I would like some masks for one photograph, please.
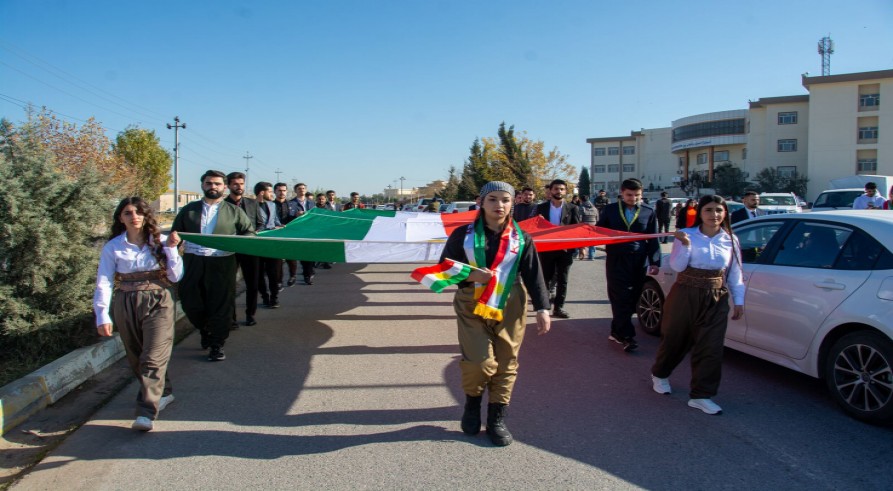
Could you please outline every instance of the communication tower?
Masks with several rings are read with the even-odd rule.
[[[830,60],[831,56],[834,52],[834,44],[829,35],[820,39],[818,43],[818,52],[822,58],[822,76],[830,76]]]

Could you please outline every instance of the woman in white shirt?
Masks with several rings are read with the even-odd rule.
[[[743,316],[745,286],[742,280],[740,248],[730,226],[728,207],[721,196],[709,195],[701,198],[694,226],[676,231],[669,263],[671,268],[678,273],[676,281],[666,299],[661,326],[661,341],[652,371],[653,390],[661,394],[672,393],[668,377],[690,350],[692,373],[689,406],[709,414],[720,414],[722,409],[711,398],[716,395],[720,381],[724,338],[728,322],[730,291],[734,305],[731,319],[736,320]]]
[[[141,383],[137,399],[136,419],[132,425],[133,430],[150,431],[159,412],[175,399],[167,375],[167,368],[173,344],[175,313],[175,304],[169,288],[183,277],[183,264],[176,248],[180,240],[176,231],[167,236],[161,235],[150,206],[138,196],[122,200],[114,212],[110,238],[101,251],[93,304],[97,320],[97,331],[102,336],[112,336],[112,317],[121,337],[130,366]]]

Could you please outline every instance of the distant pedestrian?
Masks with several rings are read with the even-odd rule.
[[[742,279],[740,248],[731,229],[727,204],[722,197],[709,195],[701,198],[698,207],[698,216],[694,227],[676,231],[669,263],[670,268],[679,274],[665,301],[661,323],[661,341],[652,370],[653,391],[668,395],[672,390],[668,378],[690,350],[691,354],[691,381],[689,406],[710,414],[719,414],[722,410],[712,399],[717,393],[721,377],[721,366],[730,308],[729,301],[730,291],[734,307],[731,318],[738,321],[744,314],[745,286]]]
[[[298,202],[294,200],[288,200],[287,195],[288,191],[287,184],[280,182],[274,185],[274,203],[280,222],[283,226],[289,223],[297,217],[299,208]],[[296,283],[297,265],[297,261],[289,259],[283,261],[287,264],[289,275],[287,282],[287,286],[291,287]],[[280,278],[284,277],[280,272]],[[280,288],[281,286],[281,278],[280,280]]]
[[[296,218],[303,215],[315,206],[313,194],[306,191],[307,187],[305,183],[299,183],[294,186],[294,190],[296,195],[292,201],[297,205],[296,214]],[[315,262],[301,260],[302,274],[304,281],[306,285],[312,285],[315,272]],[[297,270],[296,266],[289,262],[289,272],[292,277],[296,274]],[[289,284],[292,284],[290,277]]]
[[[626,352],[631,352],[639,348],[635,336],[635,329],[631,321],[640,294],[643,287],[647,272],[656,273],[661,261],[660,247],[657,238],[606,245],[606,274],[608,295],[612,311],[611,333],[608,339],[621,345]],[[599,216],[598,226],[633,234],[657,234],[657,222],[654,210],[648,205],[641,203],[643,188],[642,183],[636,179],[626,179],[621,184],[621,202],[609,204]]]
[[[535,206],[534,202],[535,194],[533,190],[530,186],[525,186],[519,195],[519,202],[514,207],[512,212],[513,214],[513,219],[518,222],[525,220],[533,216],[535,210]]]
[[[261,257],[258,279],[258,291],[266,308],[279,308],[278,296],[281,284],[282,260],[277,258]],[[258,232],[273,230],[282,227],[273,199],[273,185],[269,182],[262,182],[255,183],[254,191],[257,199],[259,214],[263,223]]]
[[[731,213],[730,218],[731,224],[764,215],[764,211],[758,209],[760,202],[759,194],[754,191],[746,191],[742,198],[743,208]]]
[[[677,213],[676,224],[676,230],[685,228],[689,228],[694,225],[697,215],[697,202],[693,199],[688,199],[682,209]]]
[[[668,233],[671,219],[671,212],[672,204],[668,197],[668,192],[661,192],[661,198],[656,202],[654,206],[657,218],[658,226],[658,233]],[[659,239],[661,243],[667,243],[669,239],[666,237],[662,237]]]
[[[600,213],[601,213],[605,206],[610,205],[610,201],[605,190],[601,189],[598,194],[593,203]]]
[[[460,362],[462,386],[466,399],[461,425],[462,431],[469,435],[477,435],[481,428],[481,406],[484,390],[488,392],[487,434],[494,445],[505,446],[512,443],[513,438],[505,423],[507,407],[510,401],[518,370],[518,354],[524,338],[528,291],[535,310],[538,334],[546,334],[550,328],[548,295],[535,246],[528,234],[521,231],[511,216],[514,189],[507,182],[488,182],[481,190],[482,208],[472,224],[456,228],[447,241],[440,260],[450,259],[468,264],[480,269],[472,271],[466,281],[460,282],[452,305],[456,312],[462,358]]]
[[[176,308],[170,287],[183,277],[183,265],[177,249],[180,239],[176,231],[167,236],[162,235],[150,206],[140,197],[131,197],[121,201],[114,212],[110,238],[101,251],[93,302],[98,332],[101,336],[112,336],[113,321],[119,332],[129,365],[141,384],[137,397],[136,419],[131,425],[134,430],[151,431],[159,412],[175,399],[167,371],[173,345]]]
[[[253,326],[257,324],[255,317],[257,308],[260,257],[239,253],[235,254],[236,261],[242,273],[242,278],[246,286],[244,295],[246,307],[245,312],[246,317],[245,326]],[[254,225],[256,230],[262,227],[263,222],[258,212],[258,205],[256,200],[244,196],[245,174],[241,172],[232,172],[227,175],[226,180],[229,193],[225,200],[243,210]],[[233,322],[232,329],[238,329],[235,305],[233,311]]]
[[[338,199],[334,190],[328,190],[326,193],[326,200],[324,208],[328,209],[332,211],[342,211],[342,205],[339,199]]]
[[[350,209],[365,209],[366,207],[360,200],[360,196],[358,192],[350,192],[350,201],[342,207],[344,212]]]
[[[854,200],[853,209],[859,210],[870,209],[883,209],[884,203],[886,200],[883,196],[878,193],[876,183],[872,182],[867,182],[864,187],[865,193]]]
[[[569,272],[573,262],[575,249],[565,249],[540,253],[540,260],[547,284],[555,286],[555,294],[553,302],[553,315],[558,318],[566,319],[570,317],[569,313],[564,309],[569,279]],[[548,200],[537,205],[534,213],[542,217],[554,225],[561,226],[581,223],[579,208],[565,200],[567,185],[565,181],[557,179],[550,182]]]
[[[590,200],[588,195],[583,195],[581,203],[579,207],[580,210],[582,223],[588,224],[592,226],[596,226],[600,212]],[[584,251],[588,252],[588,260],[594,260],[596,251],[596,246],[587,246],[589,247],[579,249],[579,259],[583,259],[587,257]]]

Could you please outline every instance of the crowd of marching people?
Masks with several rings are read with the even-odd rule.
[[[636,179],[626,179],[613,203],[602,190],[592,201],[587,195],[569,201],[567,182],[555,179],[545,188],[546,200],[535,204],[535,191],[528,186],[516,192],[510,184],[496,181],[485,184],[478,195],[474,222],[455,229],[445,244],[441,261],[457,261],[471,268],[459,278],[454,300],[461,356],[462,387],[466,398],[460,429],[470,436],[481,432],[483,397],[487,396],[486,434],[497,447],[513,442],[505,417],[518,371],[517,357],[524,337],[528,299],[532,303],[539,335],[550,331],[552,317],[565,319],[571,316],[564,308],[573,259],[595,259],[595,247],[541,252],[517,223],[536,216],[557,226],[585,223],[601,228],[648,236],[644,239],[605,245],[605,278],[612,315],[608,339],[627,353],[638,350],[632,317],[647,274],[656,274],[662,260],[660,244],[670,237],[670,224],[676,216],[669,267],[679,275],[666,300],[661,323],[661,339],[651,371],[652,389],[661,395],[672,392],[668,377],[689,353],[692,373],[688,405],[710,415],[722,412],[713,399],[720,385],[723,342],[729,318],[738,320],[744,313],[745,288],[742,279],[740,249],[730,224],[759,216],[759,195],[747,191],[742,200],[745,207],[732,215],[724,198],[711,194],[674,209],[665,192],[652,206],[642,201],[643,185]],[[258,299],[271,310],[279,307],[279,292],[297,284],[299,271],[305,285],[311,285],[318,269],[332,268],[329,263],[263,258],[201,246],[181,239],[180,234],[250,235],[284,226],[316,207],[336,212],[365,207],[355,192],[347,203],[340,203],[334,191],[313,195],[302,182],[293,186],[291,200],[287,184],[260,182],[253,187],[255,198],[245,196],[245,174],[209,170],[201,177],[202,199],[185,205],[176,216],[169,234],[162,234],[149,204],[137,197],[122,200],[113,214],[109,239],[101,251],[94,301],[98,334],[111,337],[114,326],[120,334],[130,366],[140,382],[133,429],[151,431],[159,412],[175,399],[167,369],[173,343],[175,308],[171,287],[179,282],[179,298],[187,318],[200,334],[200,346],[208,351],[208,361],[225,361],[223,348],[231,330],[238,328],[235,298],[237,268],[245,281],[245,326],[257,325]],[[889,202],[876,197],[876,187],[869,183],[858,205],[876,209],[889,208]]]

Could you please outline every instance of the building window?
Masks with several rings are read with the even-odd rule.
[[[605,182],[593,182],[592,184],[593,190],[597,190],[596,191],[605,189]]]
[[[678,160],[678,165],[680,168],[684,167],[685,159],[684,157],[680,156]]]
[[[595,148],[594,149],[594,155],[597,156],[604,156],[605,154],[605,150],[607,150],[603,147],[597,147]]]
[[[778,166],[777,169],[778,176],[782,178],[788,178],[788,179],[796,177],[796,166]]]
[[[859,159],[857,162],[857,173],[873,173],[877,171],[877,158],[868,158],[866,159]]]
[[[624,146],[623,149],[623,154],[626,155],[634,155],[635,153],[635,147],[633,146]]]
[[[740,135],[745,134],[746,127],[744,118],[725,120],[691,124],[674,129],[672,135],[672,141],[674,142],[696,138],[702,138],[714,136],[731,135]]]
[[[879,94],[860,94],[859,104],[860,108],[873,108],[879,106]]]
[[[614,156],[619,155],[619,147],[609,147],[608,150],[608,155]]]
[[[618,192],[620,186],[620,182],[618,181],[612,181],[608,183],[608,191],[611,192]]]
[[[778,115],[778,125],[793,124],[798,124],[798,112],[779,112]]]
[[[742,149],[742,160],[746,160],[747,158],[747,148],[745,147],[743,148]]]
[[[878,136],[878,127],[874,126],[868,126],[866,127],[860,127],[858,133],[858,138],[861,142],[861,140],[877,140]]]
[[[777,152],[793,152],[797,151],[797,139],[783,139],[777,141]]]
[[[715,162],[724,161],[728,161],[729,159],[729,151],[717,151],[719,152],[714,152],[714,160]]]
[[[604,165],[596,165],[594,166],[593,167],[593,173],[605,173],[606,169],[606,166]]]
[[[697,155],[697,164],[702,165],[707,163],[707,154],[705,153],[701,153]]]
[[[614,173],[619,172],[619,164],[609,164],[607,167],[607,171],[610,173]]]
[[[623,164],[623,171],[624,173],[633,172],[635,171],[635,164]]]

